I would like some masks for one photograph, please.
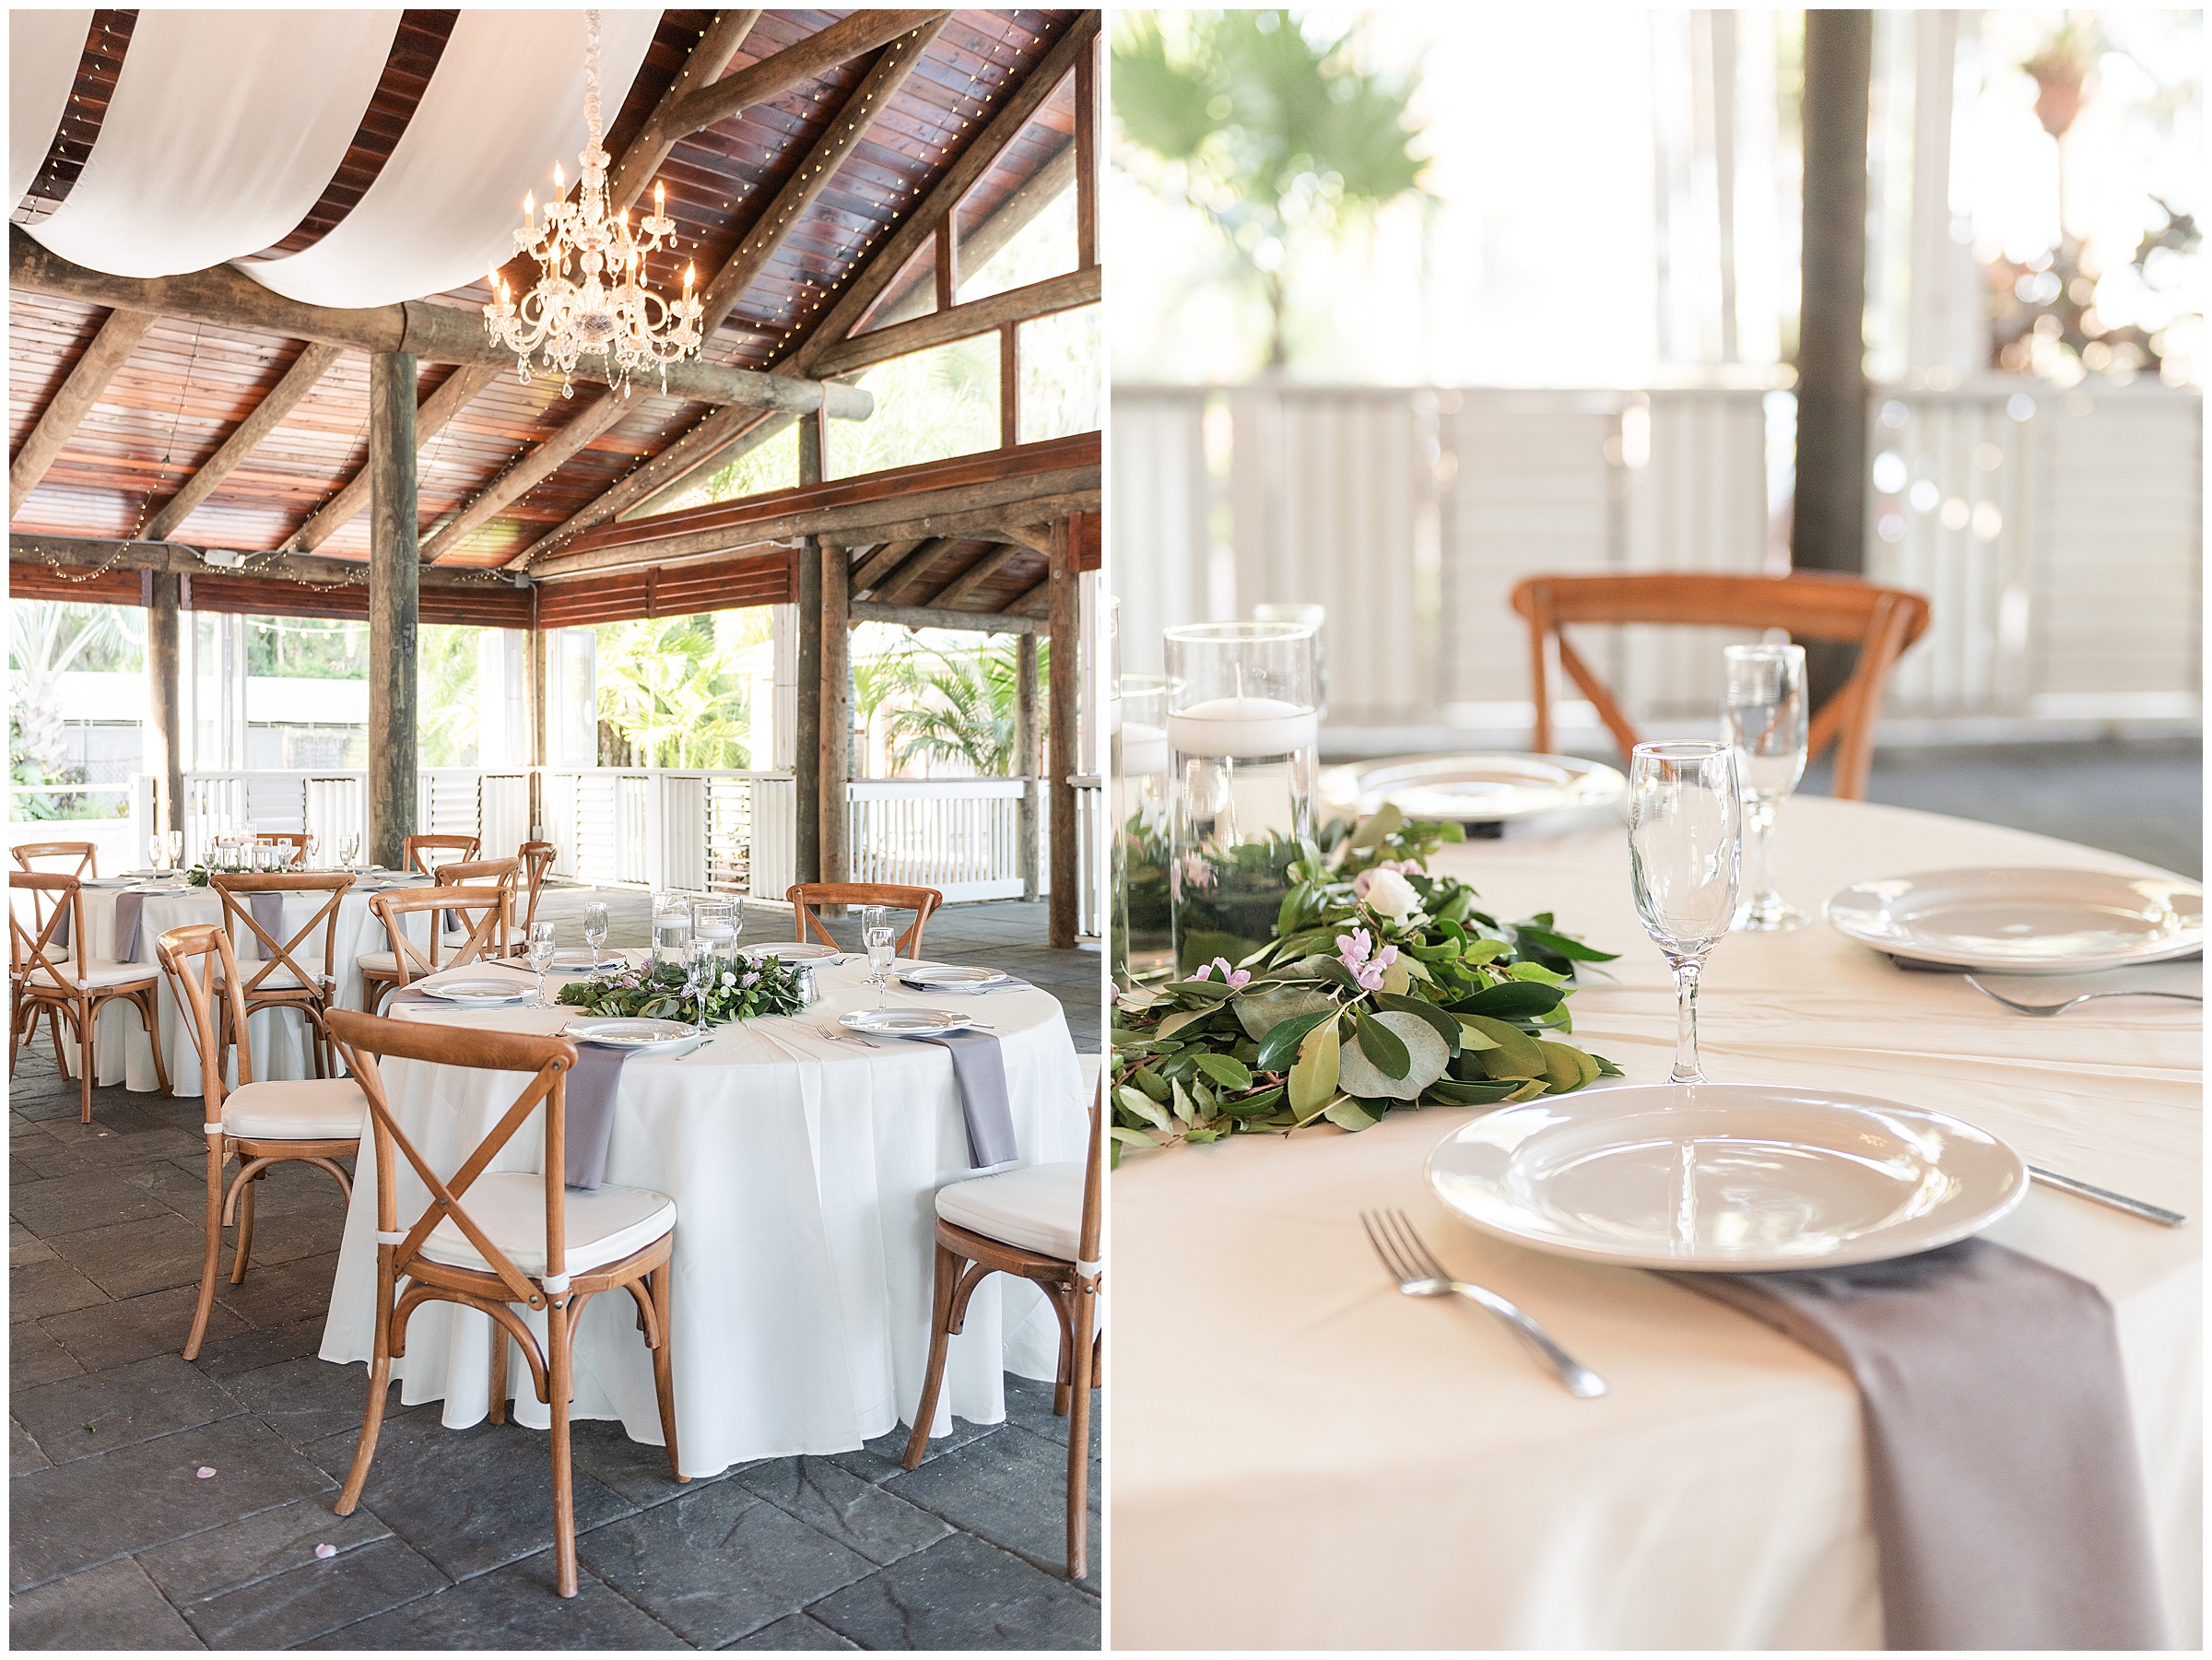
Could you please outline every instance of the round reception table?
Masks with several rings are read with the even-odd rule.
[[[1125,1157],[1111,1185],[1118,1346],[1111,1412],[1113,1640],[1123,1648],[1868,1648],[1884,1642],[1856,1392],[1847,1374],[1763,1324],[1651,1274],[1538,1254],[1460,1225],[1425,1188],[1424,1157],[1472,1111],[1401,1111],[1356,1136],[1330,1127]],[[2201,1643],[2201,1018],[2190,1004],[2120,998],[2036,1019],[1988,1001],[1954,974],[1907,972],[1818,921],[1789,935],[1731,935],[1711,954],[1700,999],[1700,1049],[1713,1081],[1818,1086],[1943,1111],[1988,1129],[2041,1166],[2192,1215],[2173,1230],[2038,1184],[1989,1237],[2095,1283],[2114,1308],[2171,1643]],[[1573,995],[1574,1042],[1614,1060],[1636,1084],[1665,1080],[1674,1044],[1674,992],[1632,910],[1625,834],[1618,828],[1547,842],[1483,842],[1444,850],[1432,865],[1469,881],[1501,919],[1555,910],[1559,925],[1622,956]],[[1808,912],[1850,883],[1920,871],[2007,865],[2147,870],[2115,855],[2020,832],[1900,809],[1806,797],[1784,806],[1776,855],[1783,894]],[[1403,1206],[1453,1272],[1514,1301],[1613,1385],[1604,1399],[1573,1399],[1494,1320],[1466,1306],[1402,1298],[1378,1265],[1357,1219],[1363,1208]],[[2100,975],[2104,984],[2202,989],[2199,962]]]

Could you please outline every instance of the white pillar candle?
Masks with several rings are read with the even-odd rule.
[[[1216,698],[1169,714],[1166,734],[1175,751],[1187,755],[1226,758],[1241,758],[1279,755],[1314,748],[1318,738],[1318,717],[1314,710],[1277,699],[1256,696]]]
[[[727,924],[711,924],[700,926],[695,930],[696,937],[703,941],[720,941],[735,938],[735,930]]]
[[[1128,722],[1120,730],[1122,771],[1124,777],[1137,777],[1166,772],[1170,768],[1170,748],[1164,728],[1145,723]]]

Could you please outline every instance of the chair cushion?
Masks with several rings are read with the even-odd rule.
[[[634,1254],[673,1230],[676,1219],[675,1202],[656,1191],[609,1184],[589,1191],[571,1189],[564,1195],[565,1272],[573,1277]],[[545,1176],[537,1173],[496,1171],[481,1176],[461,1197],[461,1207],[523,1273],[535,1277],[545,1273]],[[424,1242],[423,1256],[447,1266],[488,1271],[489,1266],[450,1217],[441,1221]]]
[[[395,975],[397,971],[397,960],[394,953],[387,951],[359,954],[357,958],[357,966],[366,973],[382,973],[387,975]]]
[[[223,1098],[222,1122],[227,1135],[261,1139],[312,1140],[358,1138],[365,1133],[368,1105],[360,1087],[352,1079],[305,1079],[282,1081],[261,1081],[240,1086]]]
[[[954,1183],[938,1190],[935,1199],[936,1215],[954,1225],[1019,1248],[1072,1262],[1077,1259],[1085,1172],[1082,1162],[1060,1162],[1032,1166]]]
[[[100,958],[89,958],[69,965],[69,974],[61,983],[67,989],[85,987],[102,988],[157,979],[160,971],[153,964],[120,961]],[[52,986],[57,983],[55,976],[50,970],[41,967],[31,971],[28,977],[32,983]]]

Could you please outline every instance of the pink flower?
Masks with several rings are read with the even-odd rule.
[[[1192,888],[1203,889],[1214,885],[1214,874],[1202,854],[1192,853],[1184,855],[1179,863],[1179,870],[1182,881]]]
[[[197,1478],[205,1480],[215,1477],[218,1472],[214,1466],[200,1466],[196,1473]]]
[[[1337,936],[1339,960],[1363,989],[1371,991],[1381,989],[1387,969],[1397,960],[1398,948],[1394,945],[1385,945],[1379,954],[1375,954],[1371,936],[1365,928],[1355,928],[1350,935]]]
[[[1218,966],[1221,970],[1223,983],[1232,991],[1241,989],[1250,982],[1251,971],[1233,969],[1226,958],[1218,956],[1211,963],[1201,965],[1190,977],[1194,980],[1210,980],[1213,969]]]
[[[327,1543],[319,1543],[315,1546],[313,1553],[316,1558],[324,1560],[334,1557],[336,1553],[336,1548]]]

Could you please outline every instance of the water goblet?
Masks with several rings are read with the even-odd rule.
[[[1728,932],[1735,913],[1741,876],[1744,807],[1736,749],[1731,744],[1711,741],[1677,741],[1636,745],[1631,759],[1630,780],[1630,840],[1633,895],[1644,929],[1667,959],[1677,994],[1677,1043],[1670,1081],[1680,1084],[1705,1083],[1697,1050],[1696,999],[1704,960],[1715,943]]]
[[[148,839],[147,846],[150,867],[157,873],[166,874],[170,867],[166,835],[157,832]]]
[[[592,952],[592,971],[595,975],[598,971],[598,952],[609,936],[609,918],[606,905],[600,901],[592,901],[584,907],[582,926],[583,936]]]
[[[350,868],[359,864],[360,838],[358,833],[348,833],[341,838],[339,847],[339,857],[342,865]]]
[[[879,1008],[888,1003],[888,975],[896,960],[898,933],[890,924],[888,907],[865,906],[862,914],[862,936],[870,966],[870,978],[878,992]]]
[[[163,868],[174,870],[182,861],[183,842],[182,831],[176,830],[171,830],[162,833],[159,839],[165,854]]]
[[[549,920],[532,923],[526,941],[526,961],[537,976],[536,1003],[540,1007],[546,1006],[545,976],[556,951],[555,926]]]
[[[1788,904],[1776,891],[1772,873],[1772,840],[1779,804],[1795,789],[1807,761],[1808,721],[1805,653],[1801,645],[1786,644],[1733,645],[1725,648],[1727,688],[1723,713],[1723,738],[1736,748],[1745,804],[1745,893],[1735,925],[1745,931],[1788,931],[1806,924],[1806,913]]]

